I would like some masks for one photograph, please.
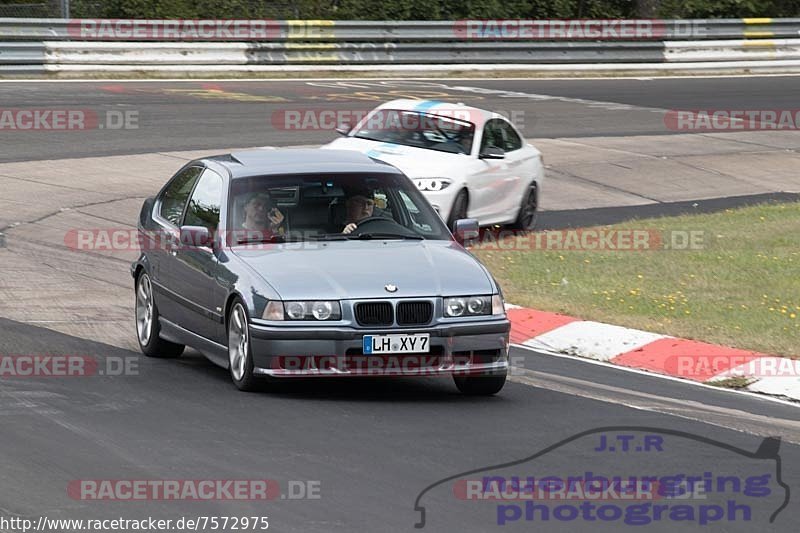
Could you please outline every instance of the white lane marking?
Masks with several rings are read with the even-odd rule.
[[[528,347],[577,355],[583,357],[606,361],[626,352],[634,350],[668,336],[591,321],[575,321],[528,340],[522,343]]]
[[[777,432],[785,441],[800,445],[800,421],[790,418],[781,418],[710,404],[706,404],[701,401],[669,397],[560,375],[527,370],[526,375],[515,378],[515,382],[560,393],[631,408],[637,410],[677,417],[762,437],[775,436]]]
[[[715,386],[700,382],[652,372],[636,368],[621,366],[608,362],[545,350],[536,349],[522,344],[511,344],[512,347],[550,356],[566,359],[581,363],[602,366],[606,368],[679,383],[687,386],[698,387],[722,393],[743,395],[749,398],[776,403],[790,407],[800,408],[800,403],[748,391]],[[525,383],[518,380],[514,373],[515,366],[509,373],[509,379],[513,382]]]
[[[759,379],[757,382],[751,384],[746,387],[749,391],[772,395],[784,396],[795,400],[800,401],[800,377],[767,377]]]

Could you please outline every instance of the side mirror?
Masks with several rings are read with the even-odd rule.
[[[346,136],[347,136],[350,131],[351,131],[352,127],[350,124],[345,122],[346,123],[341,123],[336,129],[335,131],[341,135]]]
[[[180,242],[182,246],[193,247],[211,247],[211,238],[210,231],[205,226],[182,226],[180,229]]]
[[[455,222],[455,230],[454,234],[456,241],[463,245],[467,245],[473,240],[479,238],[479,223],[477,219],[460,219]]]
[[[479,155],[479,159],[505,159],[505,153],[503,149],[495,147],[490,146],[485,148]]]

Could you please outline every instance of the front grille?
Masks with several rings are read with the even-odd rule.
[[[391,302],[362,302],[355,305],[355,314],[357,322],[363,326],[389,326],[393,324],[393,312]]]
[[[432,304],[426,301],[419,301],[417,302],[399,302],[397,309],[397,323],[400,325],[421,325],[428,324],[431,320],[433,311]]]

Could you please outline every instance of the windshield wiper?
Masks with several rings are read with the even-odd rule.
[[[240,239],[237,239],[236,244],[239,245],[244,244],[267,243],[284,243],[288,240],[282,235],[272,235],[270,236],[248,237],[244,237]]]
[[[317,235],[309,237],[309,240],[322,241],[331,241],[346,240],[348,239],[347,235],[343,234],[335,233],[330,234],[325,234]]]
[[[423,236],[411,234],[403,234],[387,232],[367,232],[354,235],[346,235],[346,238],[354,240],[365,240],[387,238],[419,240],[424,240]]]

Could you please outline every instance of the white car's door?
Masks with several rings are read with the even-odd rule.
[[[478,155],[480,164],[477,171],[469,177],[470,200],[468,214],[471,218],[477,218],[481,224],[491,223],[491,219],[495,217],[503,200],[502,196],[509,187],[509,180],[513,180],[513,171],[509,166],[507,158],[494,159],[481,155],[488,153],[493,149],[502,151],[504,146],[503,133],[504,128],[500,119],[490,119],[483,127]]]
[[[507,121],[503,119],[496,119],[502,131],[503,143],[507,168],[507,174],[503,182],[500,186],[500,200],[487,216],[487,220],[492,223],[512,221],[522,201],[522,196],[527,192],[527,186],[534,177],[536,170],[536,160],[539,154],[523,142],[522,138],[513,126]]]

